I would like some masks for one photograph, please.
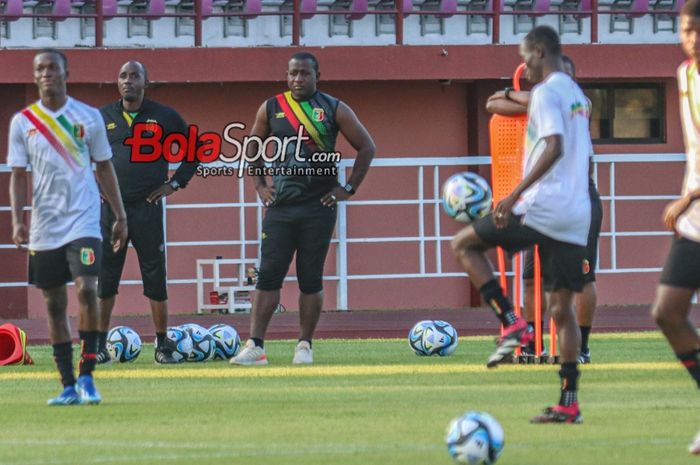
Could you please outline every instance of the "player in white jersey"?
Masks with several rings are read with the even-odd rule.
[[[528,80],[537,84],[532,91],[528,114],[528,126],[526,135],[524,177],[512,193],[498,204],[493,213],[468,226],[457,234],[452,243],[453,250],[475,286],[479,288],[484,299],[493,308],[505,329],[495,351],[486,364],[492,368],[510,357],[518,346],[528,343],[532,338],[525,321],[514,314],[513,307],[494,277],[492,264],[486,256],[486,250],[499,246],[512,253],[538,243],[543,266],[544,288],[550,295],[550,311],[557,324],[562,364],[560,372],[561,388],[559,404],[546,409],[544,413],[531,420],[536,423],[577,423],[582,421],[577,399],[578,366],[577,362],[580,334],[573,306],[574,293],[582,290],[584,281],[582,266],[590,221],[590,201],[588,193],[588,161],[591,144],[588,121],[590,109],[585,96],[576,83],[563,72],[562,54],[558,34],[550,27],[538,26],[527,34],[520,47],[520,52],[526,64]]]
[[[98,317],[97,306],[97,277],[100,265],[101,242],[100,219],[100,198],[95,176],[99,182],[104,196],[117,213],[112,236],[113,248],[118,249],[124,245],[127,233],[126,216],[111,161],[111,151],[102,118],[98,110],[68,96],[66,88],[67,60],[63,53],[54,49],[43,49],[36,54],[33,61],[33,75],[41,99],[14,115],[10,124],[8,164],[12,169],[10,187],[14,243],[19,247],[29,243],[29,282],[41,289],[48,309],[50,334],[55,359],[64,389],[60,395],[47,401],[50,405],[98,404],[101,400],[92,378],[96,358]],[[79,334],[81,342],[81,359],[77,381],[73,369],[71,335],[67,317],[67,297],[66,282],[74,281],[80,309]],[[32,194],[31,230],[27,235],[23,209],[26,204],[27,166],[31,166]],[[92,174],[92,162],[96,163],[96,173]]]
[[[678,67],[678,83],[680,98],[680,111],[686,149],[686,169],[681,198],[669,204],[663,212],[662,221],[667,229],[675,232],[671,248],[661,276],[652,313],[655,319],[676,355],[700,388],[700,368],[697,355],[700,350],[700,337],[695,326],[689,318],[690,305],[693,295],[700,287],[700,203],[696,200],[700,199],[700,76],[697,71],[700,64],[700,0],[689,0],[682,8],[680,18],[680,40],[682,48],[688,59]],[[700,431],[688,449],[693,454],[700,454]]]

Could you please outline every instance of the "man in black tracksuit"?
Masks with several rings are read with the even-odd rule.
[[[155,327],[157,343],[155,357],[156,363],[176,363],[166,337],[167,327],[167,304],[166,271],[162,198],[172,194],[179,189],[185,187],[195,172],[197,163],[182,163],[172,177],[168,178],[168,163],[163,156],[152,162],[138,163],[131,160],[131,146],[123,143],[132,133],[133,126],[138,123],[159,124],[163,131],[162,139],[172,132],[187,134],[187,124],[175,110],[144,98],[144,91],[148,84],[146,69],[140,62],[130,61],[122,66],[118,78],[118,87],[121,99],[101,109],[113,155],[112,161],[114,165],[127,215],[127,223],[130,228],[129,239],[137,253],[143,282],[144,295],[149,299]],[[106,337],[127,252],[126,247],[115,253],[109,246],[109,240],[104,240],[103,261],[99,276],[100,344],[97,358],[99,363],[110,363],[110,356],[106,349]],[[107,203],[103,201],[101,217],[103,237],[110,238],[114,214]],[[143,153],[150,152],[150,147],[140,148]]]

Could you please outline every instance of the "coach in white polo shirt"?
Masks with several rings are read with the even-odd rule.
[[[591,144],[588,120],[590,110],[588,101],[579,87],[563,70],[561,47],[557,33],[548,26],[538,26],[528,33],[521,45],[520,52],[526,64],[528,80],[537,84],[533,90],[529,107],[525,152],[524,178],[509,196],[499,203],[492,214],[482,218],[458,233],[452,244],[454,252],[475,286],[479,288],[484,299],[494,310],[504,327],[504,331],[493,354],[489,358],[487,366],[494,367],[510,358],[516,348],[529,343],[533,336],[524,320],[516,315],[493,273],[493,267],[484,252],[498,245],[513,254],[537,243],[542,261],[545,290],[549,293],[550,310],[557,325],[562,364],[560,372],[561,390],[559,403],[531,420],[536,423],[577,423],[582,421],[577,400],[578,367],[577,362],[580,334],[573,305],[574,294],[583,288],[583,262],[589,227],[591,206],[588,191],[588,166]]]

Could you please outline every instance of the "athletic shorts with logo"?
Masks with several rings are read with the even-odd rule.
[[[603,214],[602,203],[598,192],[595,185],[591,184],[589,191],[591,202],[591,223],[588,235],[585,255],[582,265],[584,285],[596,281],[595,271],[597,264],[598,243],[602,224]],[[523,269],[523,279],[534,279],[534,248],[528,248],[525,252],[525,257]]]
[[[507,226],[500,229],[496,227],[491,213],[473,223],[473,227],[481,240],[493,247],[499,246],[511,255],[534,245],[539,246],[543,275],[543,282],[545,290],[549,292],[565,289],[580,293],[584,285],[582,263],[585,252],[585,247],[555,240],[529,227],[522,224],[523,217],[518,215],[511,215]]]
[[[30,251],[28,282],[41,289],[47,290],[61,286],[82,276],[98,276],[101,263],[102,252],[100,239],[87,237],[77,239],[62,246],[57,249],[37,251]]]

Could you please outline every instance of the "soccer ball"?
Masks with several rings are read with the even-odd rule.
[[[470,172],[462,172],[449,177],[443,186],[443,194],[442,203],[444,211],[451,217],[463,223],[469,223],[488,214],[491,210],[492,206],[492,191],[487,181],[477,174]]]
[[[440,356],[446,356],[451,354],[456,350],[458,343],[458,336],[455,328],[448,322],[440,320],[434,320],[432,328],[427,329],[423,336],[424,341],[423,345],[426,351],[430,351],[431,355],[436,354]]]
[[[238,350],[240,343],[240,338],[235,328],[224,324],[218,324],[209,328],[209,332],[214,339],[215,345],[215,351],[214,360],[226,360],[232,358]]]
[[[504,444],[504,433],[502,427],[495,418],[486,413],[471,411],[451,421],[446,434],[446,441],[449,454],[457,464],[488,465],[495,463],[502,452]]]
[[[424,320],[419,322],[413,327],[409,333],[409,345],[417,355],[426,356],[437,355],[444,356],[452,354],[456,349],[458,342],[458,337],[455,328],[447,322],[440,320]]]
[[[423,320],[416,323],[410,331],[408,336],[409,342],[409,346],[412,348],[416,355],[424,356],[431,355],[424,347],[424,341],[423,337],[426,331],[430,330],[434,331],[434,325],[432,320]]]
[[[169,327],[166,334],[166,338],[174,345],[175,349],[172,354],[173,358],[178,362],[185,361],[189,358],[193,349],[192,340],[188,332],[178,327]]]
[[[214,339],[206,328],[196,324],[186,324],[181,326],[189,335],[192,341],[192,351],[186,361],[195,362],[200,362],[212,360],[215,354],[216,345]]]
[[[142,344],[139,335],[131,328],[124,326],[118,326],[111,329],[108,334],[106,346],[112,360],[120,362],[131,362],[137,359],[141,351]]]

